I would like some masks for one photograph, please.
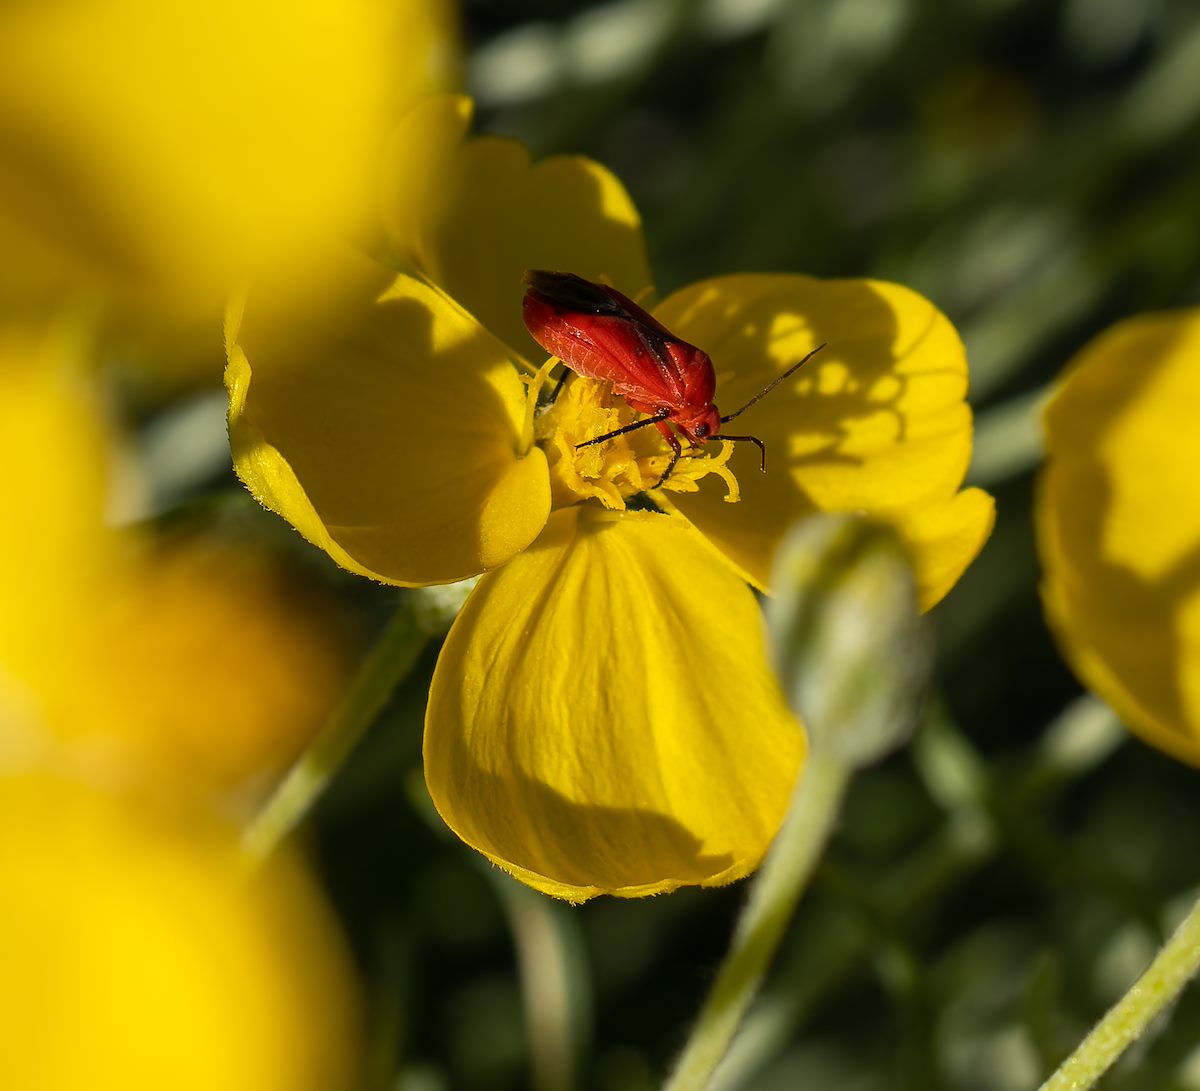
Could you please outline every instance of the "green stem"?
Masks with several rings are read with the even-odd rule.
[[[833,825],[850,776],[849,765],[813,748],[782,828],[754,884],[730,949],[675,1071],[663,1091],[702,1091],[725,1053],[776,952],[800,898],[814,870]]]
[[[1061,1066],[1042,1086],[1041,1091],[1082,1091],[1093,1086],[1132,1042],[1140,1036],[1154,1017],[1168,1005],[1200,968],[1200,902],[1198,900],[1144,973],[1100,1021]]]
[[[488,875],[498,891],[508,917],[516,952],[530,1053],[531,1087],[536,1091],[570,1091],[577,1086],[591,1023],[590,998],[582,939],[575,916],[560,903],[534,892],[489,864]]]
[[[296,827],[368,729],[397,685],[409,672],[435,630],[419,610],[412,594],[402,596],[397,611],[359,668],[348,689],[321,730],[245,828],[240,842],[244,858],[251,868],[261,864]]]

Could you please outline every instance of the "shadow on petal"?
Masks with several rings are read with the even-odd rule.
[[[868,280],[821,280],[803,276],[746,274],[701,282],[670,297],[654,313],[675,332],[710,352],[718,375],[718,404],[725,415],[736,411],[778,375],[817,346],[826,345],[794,377],[725,426],[730,433],[757,435],[767,445],[767,474],[758,474],[755,451],[741,450],[734,456],[743,498],[740,505],[726,505],[710,490],[670,499],[672,504],[706,533],[754,583],[765,587],[772,553],[787,525],[816,510],[861,511],[902,523],[927,506],[944,507],[960,487],[971,455],[971,413],[965,402],[967,375],[964,348],[949,321],[928,301],[901,286]],[[976,553],[986,530],[960,562],[960,571]],[[919,550],[913,561],[921,569]]]
[[[523,812],[529,825],[524,831],[498,824],[492,832],[474,830],[469,842],[498,866],[539,891],[577,903],[601,894],[633,897],[668,892],[684,885],[721,885],[746,875],[759,861],[736,860],[731,853],[707,853],[699,838],[672,816],[650,809],[621,808],[576,802],[542,782],[522,775],[500,777],[480,770],[471,779],[472,789],[491,802],[497,813]]]
[[[424,743],[426,780],[435,806],[450,827],[467,843],[538,889],[577,901],[601,892],[631,895],[731,881],[756,866],[781,822],[804,756],[805,740],[767,663],[761,613],[749,589],[685,520],[650,512],[605,513],[576,506],[553,514],[540,540],[508,565],[482,579],[450,631],[432,681]]]
[[[1138,318],[1119,325],[1083,350],[1046,413],[1047,463],[1039,482],[1036,511],[1046,610],[1065,654],[1083,681],[1114,706],[1146,741],[1181,760],[1200,766],[1200,673],[1195,666],[1200,648],[1200,504],[1196,501],[1194,473],[1198,453],[1194,417],[1197,389],[1194,366],[1200,340],[1200,313]]]
[[[418,584],[453,581],[501,564],[537,537],[549,513],[549,478],[541,450],[520,450],[526,392],[504,347],[443,294],[411,278],[399,277],[381,296],[365,289],[335,310],[286,324],[243,322],[230,355],[231,435],[238,472],[254,494],[347,568],[391,583]]]
[[[481,321],[487,328],[530,361],[543,361],[547,355],[527,333],[522,319],[523,273],[533,267],[573,272],[591,280],[607,280],[634,296],[651,284],[638,213],[620,181],[600,164],[580,156],[558,156],[534,163],[528,151],[515,141],[484,137],[466,142],[448,166],[439,201],[419,229],[421,237],[417,258],[424,272]]]

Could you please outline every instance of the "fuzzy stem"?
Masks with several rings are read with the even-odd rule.
[[[851,772],[847,763],[815,751],[810,756],[784,824],[754,884],[729,951],[675,1071],[663,1091],[702,1091],[725,1053],[776,952],[798,902],[814,870],[836,818]]]
[[[241,839],[242,852],[249,867],[259,866],[300,822],[366,732],[397,685],[407,675],[433,633],[408,595],[402,598],[397,611],[358,670],[342,698],[318,734],[246,826]]]
[[[1154,1017],[1170,1004],[1200,968],[1200,901],[1197,901],[1142,975],[1100,1021],[1053,1075],[1042,1086],[1041,1091],[1082,1091],[1093,1086],[1132,1042],[1140,1036]]]

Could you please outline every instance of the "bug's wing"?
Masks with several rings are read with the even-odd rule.
[[[679,407],[685,402],[685,378],[670,349],[697,351],[668,332],[657,320],[613,288],[592,283],[572,274],[531,271],[525,278],[529,288],[524,299],[523,318],[532,336],[541,346],[583,377],[611,381],[615,391],[636,407],[652,413],[661,405]]]
[[[655,319],[622,294],[607,286],[591,282],[575,274],[543,270],[528,270],[523,279],[529,291],[561,309],[583,313],[621,317],[634,317],[665,330]]]

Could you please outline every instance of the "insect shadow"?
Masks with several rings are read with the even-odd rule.
[[[910,437],[907,403],[930,394],[936,402],[951,403],[965,393],[965,376],[936,350],[943,338],[949,355],[957,348],[936,308],[922,300],[908,303],[903,323],[887,293],[866,281],[815,281],[798,285],[796,276],[727,277],[667,300],[657,313],[664,321],[702,341],[716,366],[718,402],[736,406],[754,396],[768,377],[810,346],[825,343],[826,347],[778,389],[748,410],[738,425],[762,438],[768,453],[766,475],[739,473],[744,498],[753,502],[764,533],[780,532],[789,521],[819,506],[807,487],[810,481],[820,484],[821,467],[862,467],[870,450],[902,445]],[[716,502],[712,496],[691,493],[672,500],[686,511]],[[925,307],[926,313],[913,315],[912,307]]]

